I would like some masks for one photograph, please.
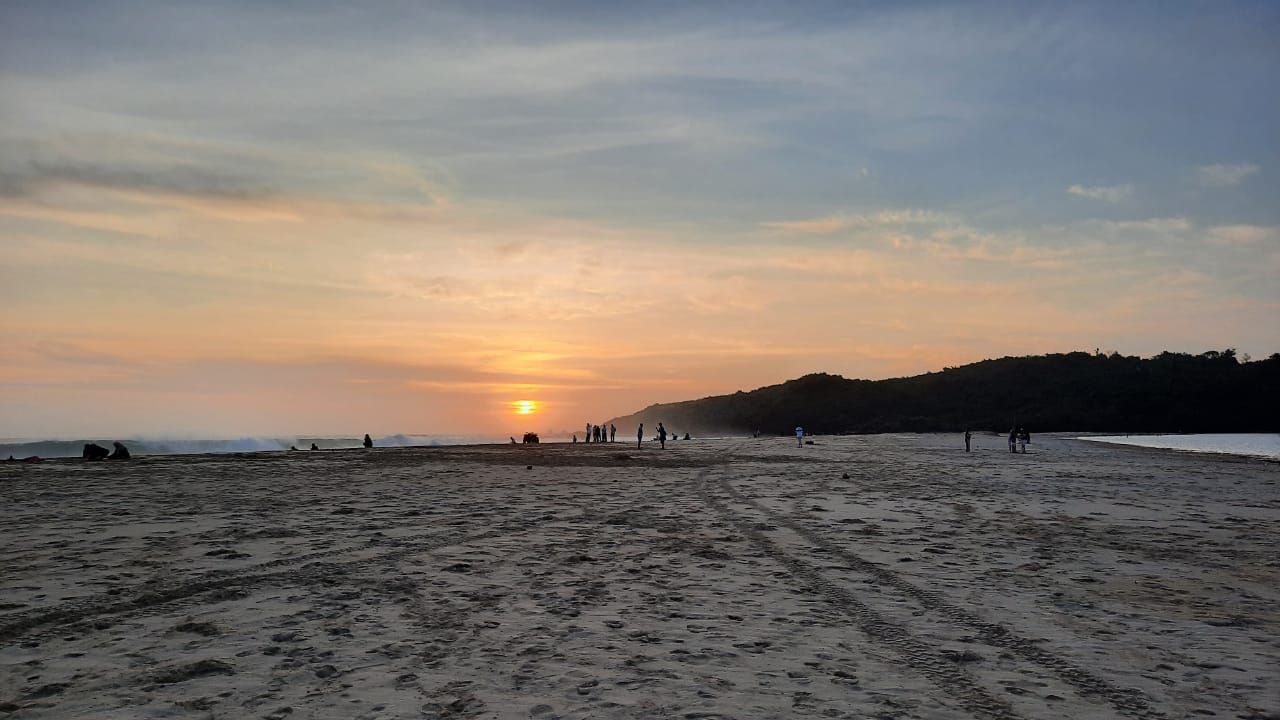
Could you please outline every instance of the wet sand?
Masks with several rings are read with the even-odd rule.
[[[0,718],[1183,718],[1188,716],[1280,719],[1280,463],[1100,445],[1038,434],[1027,455],[1010,456],[1001,437],[981,436],[967,455],[958,435],[824,437],[804,449],[785,439],[674,442],[663,452],[651,444],[507,446],[144,458],[125,463],[0,464]]]

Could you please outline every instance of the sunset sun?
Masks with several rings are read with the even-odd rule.
[[[517,414],[526,415],[534,413],[537,409],[537,403],[531,400],[521,400],[513,402],[512,404]]]

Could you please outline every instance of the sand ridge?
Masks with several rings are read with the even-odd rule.
[[[802,449],[783,439],[677,442],[666,452],[631,445],[445,448],[144,459],[130,464],[88,465],[75,461],[0,468],[4,583],[0,598],[0,713],[12,717],[618,718],[789,717],[1280,717],[1273,686],[1280,662],[1277,464],[1092,445],[1063,438],[1038,436],[1028,455],[1011,456],[991,437],[966,455],[955,436],[825,437]]]

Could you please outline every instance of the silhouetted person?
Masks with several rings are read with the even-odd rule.
[[[964,439],[966,452],[970,452],[971,448],[971,440],[972,434],[967,428],[964,434]]]
[[[691,438],[690,434],[687,432],[686,432],[683,438],[685,440],[690,440]]]
[[[591,440],[591,434],[592,426],[589,422],[585,426],[584,441],[590,444]]]
[[[644,426],[642,422],[638,427],[637,432],[637,449],[641,449],[643,437],[644,431]]]
[[[609,427],[609,442],[616,442],[616,425],[610,424]]]
[[[315,451],[319,450],[317,444],[313,442],[311,445],[310,450]]]
[[[96,461],[108,458],[110,452],[105,448],[94,443],[89,443],[84,446],[82,454],[83,459],[91,461]]]
[[[1020,428],[1018,432],[1017,442],[1020,450],[1024,455],[1026,452],[1026,445],[1030,439],[1029,433],[1024,429]]]
[[[1011,428],[1009,432],[1008,439],[1008,444],[1009,452],[1013,453],[1016,452],[1016,442],[1017,434],[1015,429]]]
[[[363,441],[363,447],[367,449],[373,448],[373,442],[371,438],[368,434],[365,434]]]
[[[663,424],[664,423],[659,422],[657,431],[661,449],[665,449],[665,444],[667,436],[667,432]]]
[[[803,447],[804,437],[804,431],[801,425],[795,428],[795,433],[797,440],[798,447]]]
[[[131,454],[127,448],[128,447],[117,441],[113,443],[113,452],[108,458],[114,460],[127,460],[131,459]]]

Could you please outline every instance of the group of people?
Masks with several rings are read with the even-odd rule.
[[[1019,427],[1010,429],[1008,436],[1008,446],[1009,452],[1014,453],[1020,452],[1026,454],[1026,445],[1031,442],[1030,433],[1024,428]],[[965,452],[971,451],[972,433],[968,428],[964,431]]]
[[[1026,446],[1030,441],[1030,434],[1023,428],[1013,428],[1009,431],[1008,440],[1009,452],[1013,453],[1016,452],[1026,453]]]
[[[611,424],[594,425],[588,422],[585,426],[585,442],[589,443],[612,442],[616,442],[616,426]],[[575,432],[572,442],[577,443],[577,437]]]
[[[601,425],[595,425],[588,423],[585,427],[585,443],[616,442],[617,427],[613,424]],[[669,437],[672,441],[678,438],[676,434],[667,430],[661,421],[659,422],[653,440],[659,442],[661,448],[665,449],[665,444]],[[644,423],[639,423],[637,430],[637,449],[641,448],[644,438]],[[571,443],[575,444],[579,442],[576,433],[572,436]],[[691,440],[691,435],[687,432],[682,439]]]

